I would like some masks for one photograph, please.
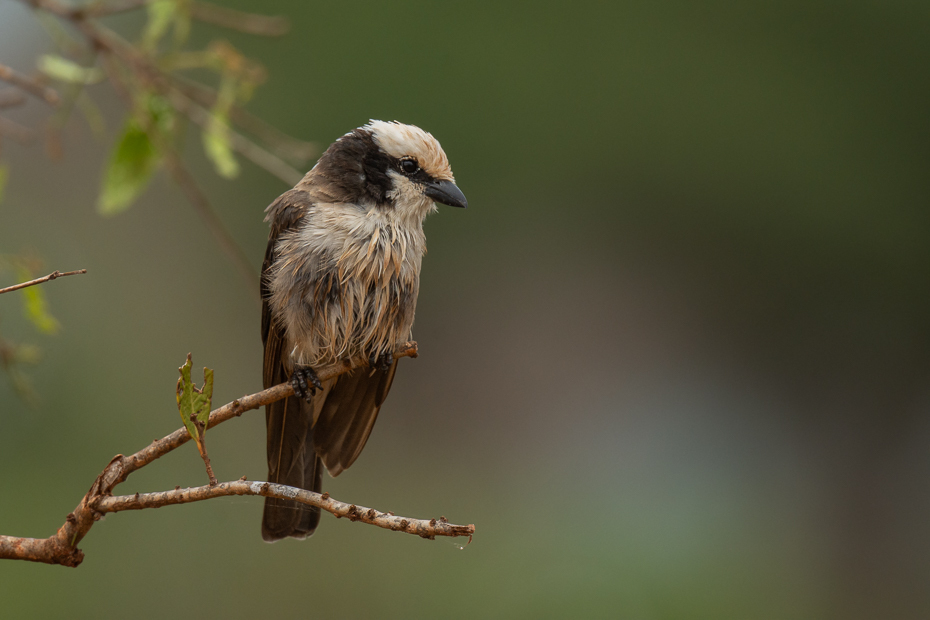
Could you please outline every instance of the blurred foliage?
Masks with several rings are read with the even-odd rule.
[[[115,215],[127,209],[147,187],[153,174],[160,164],[160,156],[150,136],[154,131],[160,134],[170,134],[175,124],[175,116],[171,107],[158,95],[149,95],[136,102],[137,111],[126,120],[120,138],[111,153],[109,163],[105,171],[102,187],[97,206],[99,212],[103,215]]]
[[[104,73],[101,69],[94,67],[84,67],[70,60],[57,55],[43,54],[37,60],[37,69],[50,78],[67,83],[86,85],[97,83],[104,79]]]
[[[59,131],[75,106],[84,113],[90,126],[100,133],[103,119],[83,88],[108,78],[116,82],[111,85],[125,96],[129,111],[103,174],[98,210],[103,216],[124,212],[145,190],[166,156],[165,148],[183,151],[188,117],[200,124],[204,152],[220,176],[231,180],[239,174],[239,165],[234,150],[231,114],[234,108],[246,102],[265,78],[265,71],[260,65],[242,55],[228,42],[216,39],[201,50],[185,50],[191,31],[192,10],[199,7],[198,17],[210,21],[218,9],[231,27],[247,28],[254,16],[243,13],[230,16],[221,9],[188,0],[156,0],[135,6],[145,9],[146,20],[136,43],[130,43],[98,22],[84,32],[92,41],[84,43],[48,17],[54,16],[87,24],[86,18],[76,18],[61,5],[45,4],[39,6],[40,18],[59,49],[60,54],[41,54],[36,61],[38,71],[65,87],[65,102],[49,126]],[[285,169],[287,164],[249,142],[246,154]],[[101,3],[90,10],[89,17],[107,15],[111,5]],[[190,80],[183,74],[200,72],[206,84]],[[273,135],[263,137],[273,143],[287,141]],[[91,67],[65,56],[71,55],[90,62]],[[203,97],[213,101],[207,108],[200,107]],[[60,146],[56,136],[53,151],[57,157]],[[109,76],[96,62],[109,66]],[[215,89],[209,85],[211,81],[219,82]]]
[[[57,333],[60,328],[60,323],[48,313],[48,305],[41,284],[22,289],[24,301],[24,311],[26,316],[32,324],[39,332],[50,335]],[[17,270],[20,281],[28,281],[34,278],[33,272],[21,265]]]
[[[156,0],[147,4],[147,11],[148,19],[141,36],[140,47],[150,54],[156,54],[160,43],[169,30],[173,29],[173,43],[177,46],[183,45],[189,37],[191,26],[190,2],[183,0]]]
[[[84,88],[108,79],[111,87],[124,96],[128,111],[104,169],[97,202],[97,212],[107,217],[126,211],[145,191],[171,151],[183,151],[189,118],[200,123],[204,152],[220,176],[232,180],[241,170],[234,151],[231,115],[237,110],[250,127],[292,160],[303,162],[309,154],[305,149],[285,148],[299,143],[282,136],[238,109],[266,78],[262,66],[240,54],[230,43],[217,39],[199,50],[186,50],[194,12],[204,21],[220,19],[227,27],[249,29],[256,16],[188,0],[156,0],[130,5],[99,3],[87,7],[87,16],[73,14],[67,5],[52,2],[35,5],[37,17],[59,52],[39,54],[35,64],[40,73],[63,88],[63,101],[48,121],[47,151],[53,160],[61,157],[61,133],[74,109],[80,110],[92,131],[101,137],[106,131],[102,113]],[[49,314],[43,290],[35,285],[22,291],[27,320],[43,334],[55,334],[61,325]],[[136,43],[131,43],[103,24],[89,19],[133,9],[144,9],[146,18]],[[34,352],[3,340],[3,362],[20,394],[33,396],[18,365],[38,360]],[[239,136],[240,143],[249,143],[249,153],[282,168],[287,164]],[[23,280],[31,279],[27,261],[11,257],[7,262]],[[205,81],[215,77],[216,89],[183,76],[190,72],[206,72]],[[208,220],[212,232],[230,245],[229,237],[218,219]],[[8,176],[8,167],[0,165],[0,203]],[[265,22],[267,34],[283,34],[281,23]],[[61,23],[72,22],[78,32],[67,29]],[[33,83],[32,91],[45,86],[39,82]],[[204,109],[200,104],[204,100],[213,102]],[[173,167],[177,175],[180,162]]]
[[[28,403],[35,406],[38,396],[22,366],[36,365],[41,360],[41,351],[36,345],[19,343],[9,339],[0,331],[0,364],[7,375],[16,393]],[[39,334],[54,335],[60,330],[60,323],[49,313],[47,300],[40,284],[1,295],[0,304],[6,299],[21,295],[23,315]],[[20,256],[0,256],[0,274],[11,271],[16,279],[13,284],[35,279],[42,263],[38,259]]]

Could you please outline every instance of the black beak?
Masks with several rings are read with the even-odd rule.
[[[439,180],[437,181],[431,181],[426,183],[424,192],[426,196],[439,203],[454,207],[467,208],[467,200],[465,196],[462,192],[453,182],[445,180]]]

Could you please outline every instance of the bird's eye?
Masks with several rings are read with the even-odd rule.
[[[415,173],[420,169],[416,161],[412,159],[406,159],[401,161],[401,167],[404,173],[410,175]]]

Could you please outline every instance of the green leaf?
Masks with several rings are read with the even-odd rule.
[[[7,182],[8,176],[8,169],[6,165],[0,164],[0,203],[2,203],[4,193]]]
[[[63,57],[49,54],[43,54],[37,60],[38,69],[47,76],[60,81],[79,84],[94,84],[102,81],[106,75],[99,67],[85,67]]]
[[[104,176],[102,188],[97,205],[98,212],[104,215],[114,215],[126,210],[147,186],[160,161],[160,155],[144,129],[136,119],[130,118],[125,125],[122,136],[113,151]]]
[[[23,308],[26,318],[33,324],[36,329],[42,333],[51,335],[57,333],[60,328],[60,323],[49,313],[44,292],[41,286],[32,286],[22,290],[24,304]],[[18,273],[21,280],[26,281],[32,279],[32,275],[26,268],[19,268]]]
[[[179,412],[185,426],[197,444],[200,452],[204,455],[203,438],[211,409],[213,386],[213,369],[204,368],[204,383],[202,389],[198,389],[194,384],[191,377],[192,358],[189,352],[186,362],[179,370],[181,376],[177,384],[176,395]]]

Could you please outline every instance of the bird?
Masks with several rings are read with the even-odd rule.
[[[411,339],[422,259],[426,251],[423,221],[439,204],[467,208],[467,199],[456,183],[445,152],[432,134],[409,124],[372,120],[335,140],[297,185],[277,198],[265,211],[270,230],[261,276],[263,363],[263,382],[265,389],[289,380],[295,394],[266,406],[268,481],[321,493],[324,468],[334,478],[352,465],[363,449],[394,379],[397,363],[392,354],[397,345]],[[293,501],[266,497],[262,521],[262,538],[270,543],[288,537],[301,539],[312,535],[320,523],[320,509]],[[321,383],[314,368],[361,359],[369,363]]]

